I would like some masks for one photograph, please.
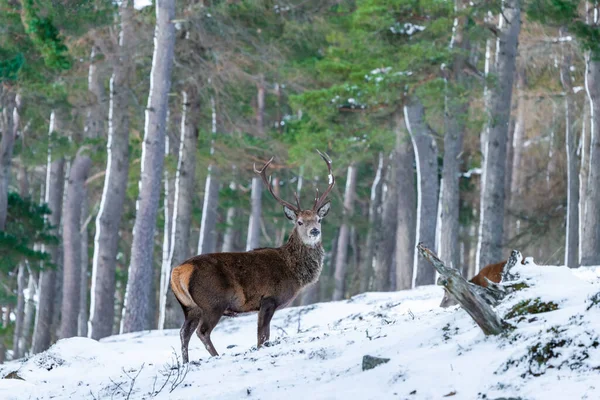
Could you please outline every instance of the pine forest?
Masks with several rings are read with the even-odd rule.
[[[0,364],[45,352],[60,339],[81,337],[99,340],[114,335],[175,328],[170,344],[179,351],[179,329],[196,329],[181,296],[199,304],[192,285],[209,285],[180,266],[196,255],[234,252],[237,262],[257,271],[280,268],[276,257],[250,261],[256,248],[291,248],[295,240],[314,237],[318,274],[304,277],[294,294],[269,303],[271,297],[260,297],[259,348],[263,317],[267,324],[262,339],[269,339],[269,321],[275,309],[351,299],[364,292],[400,292],[440,284],[468,311],[444,273],[446,266],[469,280],[490,264],[505,263],[514,249],[538,263],[578,269],[600,265],[600,1],[594,0],[59,0],[0,0]],[[251,281],[243,288],[244,308],[232,300],[221,308],[217,294],[206,295],[217,318],[253,310],[250,297],[268,283]],[[211,354],[209,314],[203,305],[198,335]],[[229,269],[217,268],[207,293],[229,285]],[[173,276],[187,276],[181,293]],[[469,312],[485,333],[487,328]]]

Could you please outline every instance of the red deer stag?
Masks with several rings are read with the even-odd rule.
[[[479,286],[484,287],[488,286],[488,280],[495,283],[500,283],[502,276],[502,272],[504,267],[508,260],[505,260],[499,263],[487,265],[487,266],[480,270],[480,272],[471,279],[470,282]],[[458,304],[458,303],[445,289],[444,296],[440,304],[440,307],[445,308]],[[523,260],[521,264],[525,264],[525,260]]]
[[[294,222],[294,228],[286,244],[278,248],[259,248],[247,252],[206,254],[193,257],[173,269],[171,276],[171,287],[184,312],[185,320],[180,331],[183,363],[188,363],[188,344],[194,330],[212,357],[218,355],[209,336],[223,315],[230,316],[245,312],[258,311],[257,347],[261,347],[270,338],[270,322],[275,311],[288,305],[304,287],[317,281],[321,272],[324,254],[321,242],[321,221],[327,214],[330,208],[330,201],[325,201],[335,182],[329,157],[325,154],[318,152],[328,166],[329,186],[320,197],[318,190],[312,210],[301,210],[298,194],[295,194],[296,205],[287,202],[278,197],[266,176],[266,171],[273,160],[273,157],[258,171],[254,165],[255,172],[259,174],[273,197],[282,205],[286,217]]]

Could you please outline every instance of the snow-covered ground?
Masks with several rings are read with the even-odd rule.
[[[517,329],[498,337],[486,337],[465,312],[458,308],[439,309],[442,288],[432,286],[404,292],[363,294],[349,300],[283,310],[276,313],[271,325],[271,342],[269,347],[256,350],[256,315],[223,319],[211,336],[221,356],[211,359],[195,335],[190,342],[190,368],[178,366],[179,338],[177,330],[157,331],[116,336],[100,341],[82,338],[61,340],[45,353],[0,366],[0,378],[14,371],[23,379],[0,379],[0,399],[149,399],[154,397],[164,399],[404,399],[493,399],[510,396],[525,399],[600,399],[600,305],[590,299],[600,291],[600,268],[580,269],[574,272],[566,268],[530,265],[514,267],[530,287],[507,298],[496,310],[503,316],[521,300],[539,298],[542,303],[555,302],[558,310],[508,319]],[[388,362],[365,372],[361,368],[363,355],[390,358]]]

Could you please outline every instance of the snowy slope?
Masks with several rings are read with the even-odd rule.
[[[177,368],[176,356],[179,352],[178,330],[156,331],[110,337],[99,342],[82,338],[63,340],[44,353],[0,366],[0,378],[14,371],[25,380],[0,379],[0,399],[101,399],[112,398],[151,399],[307,399],[442,399],[490,399],[513,396],[525,399],[600,399],[600,304],[593,305],[589,298],[600,291],[600,268],[572,271],[567,268],[531,265],[514,267],[530,287],[511,295],[497,310],[502,316],[520,301],[539,297],[541,302],[554,302],[559,308],[555,311],[509,319],[517,329],[500,337],[486,337],[465,312],[456,307],[444,310],[437,307],[442,296],[442,288],[432,286],[397,293],[369,293],[344,301],[283,310],[276,313],[271,325],[272,346],[257,351],[254,347],[256,336],[256,315],[224,319],[211,335],[221,357],[211,358],[195,336],[190,343],[190,367],[181,384],[174,385],[177,375],[185,373],[186,367]],[[362,356],[367,354],[391,360],[369,371],[361,371]]]

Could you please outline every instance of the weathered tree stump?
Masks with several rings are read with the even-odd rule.
[[[491,282],[489,288],[485,288],[472,284],[463,278],[456,269],[445,266],[443,262],[431,250],[427,248],[420,242],[417,246],[419,254],[429,261],[440,274],[438,284],[443,285],[448,292],[474,320],[486,335],[495,335],[503,332],[511,326],[501,319],[491,307],[498,303],[508,292],[505,287]],[[520,256],[520,252],[514,251],[505,266],[502,274],[503,278],[509,278],[509,274],[510,268],[516,264]]]

